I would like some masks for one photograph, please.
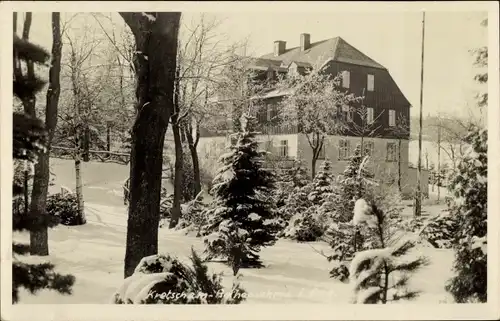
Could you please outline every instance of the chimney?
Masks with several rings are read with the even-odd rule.
[[[286,42],[284,41],[279,40],[274,42],[274,56],[278,56],[284,53],[286,49]]]
[[[302,33],[300,36],[300,43],[301,51],[304,51],[310,48],[310,34],[306,33]]]

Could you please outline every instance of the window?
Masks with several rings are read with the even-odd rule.
[[[352,111],[350,107],[346,105],[343,105],[341,108],[341,119],[344,121],[352,121]]]
[[[387,152],[386,161],[391,162],[395,162],[397,159],[396,155],[397,153],[396,144],[392,142],[388,142],[387,145]]]
[[[348,160],[349,158],[349,141],[346,139],[341,139],[339,142],[339,160]]]
[[[279,152],[279,156],[282,157],[288,157],[288,141],[286,140],[282,140],[280,141]]]
[[[374,154],[374,142],[372,141],[366,141],[362,143],[364,144],[363,145],[364,149],[365,150],[364,155],[369,156],[373,156]]]
[[[342,86],[345,88],[349,88],[350,86],[350,72],[348,71],[343,71],[342,74]]]
[[[374,120],[374,109],[372,108],[367,108],[367,123],[370,124],[368,125],[373,124]]]
[[[367,90],[370,91],[374,91],[374,75],[368,74],[367,77]]]
[[[393,109],[389,110],[389,126],[393,127],[396,126],[396,117],[395,117],[396,115],[395,110],[391,110]]]
[[[272,107],[268,105],[266,108],[267,110],[267,121],[269,122],[271,121],[273,116],[272,115]]]

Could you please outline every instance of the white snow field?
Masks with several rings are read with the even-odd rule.
[[[83,163],[84,193],[87,221],[85,226],[69,227],[61,225],[49,231],[49,242],[50,256],[42,258],[38,257],[25,257],[31,262],[50,261],[56,265],[56,272],[73,274],[77,278],[71,295],[61,295],[52,291],[44,290],[32,295],[21,288],[20,304],[109,304],[112,296],[123,281],[123,265],[125,250],[127,215],[122,198],[122,184],[129,172],[128,166],[100,163]],[[248,293],[248,299],[242,304],[257,303],[349,303],[351,296],[349,285],[338,282],[329,277],[331,265],[320,252],[329,253],[329,246],[325,243],[298,243],[280,239],[275,246],[263,249],[261,255],[266,267],[261,269],[243,269],[241,284]],[[417,250],[429,257],[431,264],[418,272],[411,281],[411,287],[423,291],[414,302],[421,303],[452,303],[451,297],[444,289],[445,282],[452,276],[451,268],[453,259],[453,252],[449,250],[441,250],[421,245]],[[187,259],[192,246],[201,252],[203,248],[202,240],[193,236],[187,236],[181,231],[172,231],[162,227],[159,232],[159,252],[177,256],[182,260]],[[72,161],[51,159],[52,170],[56,175],[55,186],[51,187],[52,192],[59,190],[62,185],[74,189],[74,169]],[[217,272],[224,272],[224,282],[229,290],[233,277],[229,268],[220,263],[209,263],[210,270]],[[425,211],[430,214],[436,213],[445,207],[426,204]],[[29,241],[29,236],[25,233],[14,233],[15,241]],[[405,215],[412,215],[409,206],[405,211]]]

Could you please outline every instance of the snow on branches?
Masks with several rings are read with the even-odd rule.
[[[410,250],[416,245],[415,240],[403,237],[394,238],[388,228],[390,223],[384,213],[374,204],[369,205],[363,200],[358,200],[353,220],[357,225],[366,224],[378,239],[376,248],[358,252],[351,263],[349,270],[349,278],[353,293],[353,303],[380,303],[385,304],[390,301],[414,298],[419,292],[408,288],[408,281],[412,273],[427,263],[427,258],[409,254]]]
[[[230,151],[221,157],[222,166],[214,180],[212,192],[215,197],[208,214],[209,222],[204,230],[206,247],[207,259],[218,257],[227,258],[227,264],[231,266],[235,276],[240,267],[258,267],[262,265],[258,253],[261,247],[273,245],[276,240],[276,235],[280,227],[275,217],[272,201],[268,196],[272,194],[275,180],[273,173],[265,169],[262,161],[265,152],[259,151],[253,130],[255,118],[244,115],[241,122],[242,131],[236,135],[237,140],[235,144],[229,147]]]
[[[487,142],[487,129],[471,127],[465,140],[469,145],[469,149],[464,158],[459,161],[457,171],[453,174],[449,188],[455,198],[450,207],[450,211],[459,226],[453,242],[456,252],[454,267],[456,274],[447,285],[447,289],[454,297],[458,303],[471,302],[487,302],[487,253],[486,249],[487,229],[487,186],[488,164],[487,153],[488,149]]]
[[[168,255],[154,255],[142,258],[131,276],[125,279],[123,283],[110,300],[114,304],[237,304],[243,301],[245,292],[236,281],[233,285],[233,290],[228,296],[221,284],[222,278],[219,274],[209,275],[208,270],[193,249],[190,259],[192,266],[182,263],[178,259]]]

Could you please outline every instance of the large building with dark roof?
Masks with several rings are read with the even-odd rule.
[[[363,105],[367,107],[369,121],[373,123],[373,130],[368,137],[363,137],[363,143],[372,157],[373,168],[377,175],[385,180],[396,182],[398,171],[402,173],[406,193],[412,193],[415,178],[408,174],[408,153],[409,129],[407,133],[398,129],[404,125],[409,126],[411,105],[385,67],[357,49],[342,38],[338,37],[312,42],[309,34],[300,34],[300,46],[287,49],[285,41],[278,40],[273,43],[273,52],[252,59],[248,67],[258,79],[270,80],[292,72],[305,73],[309,70],[318,68],[323,72],[333,75],[342,74],[342,89],[357,96],[364,96]],[[262,134],[263,146],[276,156],[283,158],[303,158],[309,165],[312,158],[312,152],[306,138],[297,127],[280,126],[273,121],[278,113],[279,102],[291,92],[284,90],[271,90],[260,97],[261,105],[256,113],[259,121],[259,130]],[[332,162],[334,172],[338,173],[342,172],[360,139],[359,133],[348,129],[340,135],[332,135],[327,138],[323,149],[320,154],[320,159],[328,159]],[[351,109],[339,108],[339,112],[344,119],[349,119],[354,124],[359,124],[361,118]],[[213,154],[216,149],[208,147],[207,152]],[[216,137],[206,138],[208,142]],[[424,192],[429,189],[424,185]]]

